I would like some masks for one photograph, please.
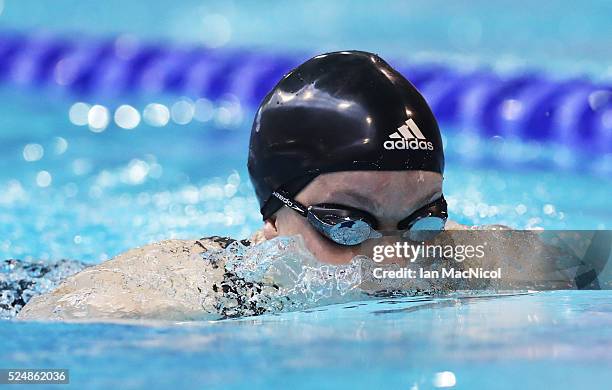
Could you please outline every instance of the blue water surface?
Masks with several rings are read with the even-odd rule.
[[[303,312],[199,323],[80,324],[0,321],[0,368],[70,368],[71,388],[382,388],[425,389],[434,387],[524,389],[608,388],[612,378],[612,295],[607,291],[560,291],[507,297],[386,299],[325,307]],[[194,238],[215,234],[245,237],[262,225],[246,169],[248,134],[254,110],[229,96],[203,103],[208,111],[183,126],[176,117],[160,128],[143,121],[132,130],[121,129],[112,122],[101,131],[71,122],[69,113],[75,102],[107,106],[111,116],[120,105],[129,104],[142,113],[151,102],[173,107],[182,97],[137,94],[119,97],[104,93],[73,97],[54,88],[0,84],[0,259],[14,258],[49,262],[65,258],[96,264],[135,246],[167,238]],[[209,1],[90,2],[59,0],[52,7],[45,3],[0,1],[0,28],[7,31],[117,37],[127,48],[132,40],[258,49],[282,53],[309,53],[346,49],[371,50],[385,57],[421,61],[442,61],[456,67],[488,65],[501,74],[527,67],[566,77],[587,74],[592,80],[611,80],[610,2],[602,0],[582,3],[542,1],[450,3],[446,1],[312,2],[297,3]],[[515,228],[582,229],[612,229],[610,157],[554,145],[497,137],[475,139],[466,128],[443,126],[447,159],[444,185],[451,218],[466,224],[502,223]]]
[[[132,247],[167,238],[195,238],[217,234],[245,238],[261,226],[261,218],[246,168],[248,141],[253,109],[239,106],[233,120],[229,122],[215,116],[204,122],[194,120],[185,126],[171,122],[163,127],[155,127],[143,122],[133,130],[122,129],[112,123],[102,132],[93,132],[86,126],[78,126],[70,122],[68,113],[74,101],[61,96],[55,100],[52,92],[43,91],[44,101],[28,92],[0,91],[0,98],[6,103],[0,107],[2,157],[0,167],[0,258],[51,259],[70,258],[92,263],[102,261]],[[462,223],[477,224],[501,223],[516,228],[583,229],[603,229],[612,227],[612,214],[609,200],[612,178],[606,174],[599,174],[591,168],[599,156],[591,156],[580,150],[567,150],[553,145],[512,142],[499,137],[478,140],[464,133],[461,128],[445,127],[444,131],[447,159],[444,188],[449,204],[451,218]],[[127,98],[123,101],[103,101],[112,110],[126,101],[142,110],[149,100]],[[42,156],[33,162],[26,159],[28,145],[34,144],[42,150]],[[178,98],[161,96],[151,100],[171,106]],[[219,101],[210,104],[219,112],[227,102]],[[50,177],[50,182],[41,181],[41,172]]]
[[[516,296],[455,299],[399,299],[362,302],[324,307],[309,311],[203,323],[130,325],[112,324],[49,324],[9,322],[0,327],[0,334],[3,344],[0,360],[1,367],[69,367],[72,385],[63,387],[102,389],[170,388],[330,388],[378,388],[423,389],[446,387],[461,389],[487,388],[506,389],[575,389],[606,389],[612,379],[612,297],[609,291],[581,292],[560,291]]]

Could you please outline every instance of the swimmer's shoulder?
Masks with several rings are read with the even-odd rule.
[[[498,230],[502,231],[507,230],[511,230],[511,228],[505,225],[498,224],[478,225],[464,225],[450,219],[445,222],[444,230],[449,231],[453,231],[476,230]]]
[[[198,318],[207,312],[214,312],[211,296],[217,292],[216,284],[225,277],[223,264],[202,261],[202,254],[208,251],[222,250],[237,241],[246,246],[254,245],[264,240],[262,232],[257,232],[247,239],[239,240],[222,236],[209,236],[194,240],[184,240],[174,239],[157,242],[128,250],[105,262],[89,267],[63,281],[55,290],[31,299],[18,315],[19,319],[82,319],[151,318],[180,319]]]

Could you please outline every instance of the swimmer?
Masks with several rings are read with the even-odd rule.
[[[417,230],[425,227],[442,230],[447,218],[446,204],[442,192],[444,155],[441,135],[435,118],[424,98],[403,76],[379,57],[370,53],[350,51],[325,54],[313,58],[285,76],[264,100],[256,116],[251,134],[248,164],[250,176],[261,207],[265,238],[301,234],[311,252],[322,261],[336,264],[347,262],[356,254],[356,246],[368,238],[377,236],[376,230]],[[343,217],[355,222],[342,239],[334,236],[334,220],[340,221]]]
[[[343,51],[316,56],[285,75],[264,99],[256,114],[251,132],[248,161],[248,169],[260,206],[264,227],[247,240],[242,240],[243,245],[254,245],[279,237],[301,235],[307,248],[320,262],[342,264],[350,262],[367,240],[385,238],[389,232],[406,239],[420,240],[423,233],[466,228],[448,220],[447,207],[443,193],[444,155],[442,137],[434,115],[423,97],[411,83],[376,54],[359,51]],[[244,297],[246,283],[219,264],[202,265],[201,254],[207,251],[223,248],[235,239],[211,237],[198,240],[170,240],[134,249],[70,277],[54,291],[32,299],[19,314],[20,319],[76,319],[149,318],[182,319],[202,318],[207,313],[259,315],[258,307]],[[557,278],[571,286],[571,277],[561,272]],[[257,289],[263,293],[274,285],[262,283]],[[139,275],[157,275],[153,280]]]

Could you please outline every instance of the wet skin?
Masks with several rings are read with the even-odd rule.
[[[354,207],[368,212],[379,220],[378,230],[396,230],[398,223],[416,210],[436,199],[442,194],[442,177],[439,173],[420,171],[351,171],[347,172],[336,172],[320,175],[305,187],[294,199],[307,206],[322,203],[334,203]],[[300,215],[287,207],[282,207],[272,217],[265,221],[264,230],[265,239],[269,239],[280,236],[302,235],[308,249],[321,261],[332,264],[348,263],[354,256],[360,253],[360,246],[344,247],[336,244],[321,235]],[[396,237],[389,237],[391,243]]]

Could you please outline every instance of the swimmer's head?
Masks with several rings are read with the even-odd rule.
[[[444,164],[443,146],[438,126],[431,110],[422,96],[403,76],[375,54],[358,51],[346,51],[325,54],[314,57],[287,74],[264,99],[256,114],[251,133],[248,163],[249,173],[260,204],[260,210],[266,223],[266,235],[303,234],[311,251],[316,252],[315,235],[309,240],[310,233],[315,233],[306,220],[285,206],[274,192],[296,200],[307,206],[319,203],[338,203],[367,211],[382,221],[387,220],[393,226],[392,219],[418,209],[440,194]],[[330,262],[334,256],[323,256]],[[328,240],[323,246],[335,244]],[[345,252],[348,248],[337,248]]]

